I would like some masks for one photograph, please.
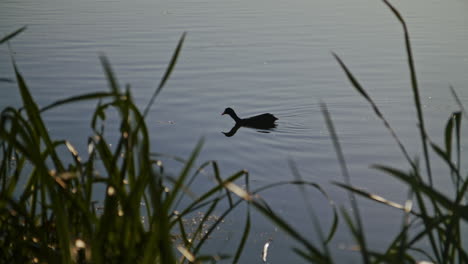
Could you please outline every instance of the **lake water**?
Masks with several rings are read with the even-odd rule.
[[[422,157],[417,130],[401,25],[382,2],[367,0],[344,1],[332,0],[240,0],[236,1],[212,0],[66,1],[51,0],[36,1],[0,1],[0,34],[5,34],[27,24],[29,29],[11,42],[17,63],[38,103],[43,106],[56,100],[77,94],[108,89],[98,58],[100,51],[108,56],[121,83],[131,83],[135,99],[142,107],[146,105],[165,69],[179,38],[184,31],[188,33],[182,52],[173,75],[158,98],[147,119],[155,152],[187,157],[199,139],[205,137],[205,144],[199,161],[218,160],[224,178],[242,169],[248,169],[253,187],[293,178],[288,161],[295,161],[304,179],[319,183],[338,204],[348,207],[347,193],[329,183],[342,180],[338,164],[319,106],[320,99],[327,104],[335,124],[354,184],[398,202],[404,202],[406,189],[392,178],[369,168],[370,164],[381,163],[404,169],[408,167],[396,145],[368,105],[353,89],[331,54],[335,52],[343,59],[377,103],[413,156]],[[407,22],[410,31],[429,135],[435,142],[442,142],[443,127],[450,113],[458,109],[448,90],[449,84],[454,86],[463,102],[468,102],[468,64],[468,2],[459,0],[441,1],[395,1]],[[292,242],[261,216],[254,213],[252,232],[243,257],[243,263],[261,263],[260,253],[266,240],[272,238],[268,263],[300,262],[291,250]],[[89,124],[94,102],[67,106],[47,113],[46,118],[52,134],[59,138],[69,138],[82,154],[86,152],[86,135],[90,135]],[[400,214],[394,210],[360,200],[365,226],[374,249],[383,249],[401,224]],[[316,235],[304,209],[303,198],[294,185],[276,189],[262,194],[272,207],[310,237]],[[221,132],[230,130],[234,123],[229,117],[219,115],[230,105],[241,117],[268,112],[278,117],[278,127],[269,133],[260,133],[254,129],[242,128],[232,137],[225,137]],[[243,225],[242,217],[233,216],[225,224],[208,249],[217,252],[229,252]],[[343,222],[332,245],[337,259],[344,261],[346,256],[358,256],[345,249],[354,245]],[[20,100],[15,84],[0,83],[0,108],[19,104]],[[329,227],[331,218],[329,207],[325,200],[311,190],[310,197],[313,206],[324,227]],[[7,45],[0,46],[0,78],[14,78]],[[439,166],[434,169],[435,181],[443,190],[448,190],[447,168]]]

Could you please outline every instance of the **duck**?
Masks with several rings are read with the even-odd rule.
[[[235,112],[232,108],[228,107],[229,108],[226,108],[222,114],[223,115],[227,114],[227,115],[231,116],[236,123],[236,126],[251,127],[251,128],[264,129],[268,129],[275,128],[276,126],[275,121],[279,119],[275,117],[275,116],[269,113],[262,114],[254,116],[247,118],[239,118]]]

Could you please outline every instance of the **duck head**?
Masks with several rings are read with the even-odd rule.
[[[232,108],[228,107],[229,108],[226,108],[222,114],[223,115],[227,114],[228,115],[232,117],[236,122],[237,123],[241,121],[241,119],[240,119]]]
[[[231,116],[234,115],[235,115],[235,113],[233,109],[229,107],[227,108],[226,108],[222,114],[223,115],[227,114]]]

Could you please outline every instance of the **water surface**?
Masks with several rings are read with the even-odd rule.
[[[383,111],[413,156],[421,156],[415,117],[401,26],[387,8],[380,1],[294,0],[215,1],[211,0],[103,1],[4,1],[0,2],[0,33],[5,34],[27,24],[29,29],[11,42],[16,61],[39,104],[44,105],[67,96],[106,89],[107,85],[98,58],[100,51],[108,56],[122,85],[130,82],[136,101],[144,108],[162,75],[180,36],[185,30],[188,34],[176,70],[148,116],[154,152],[186,157],[202,136],[206,141],[199,161],[217,160],[225,177],[242,169],[248,169],[254,187],[293,178],[287,160],[296,162],[304,179],[320,183],[338,203],[347,204],[346,193],[331,185],[330,181],[342,181],[332,146],[319,108],[319,100],[327,103],[339,135],[354,184],[399,202],[403,201],[406,190],[394,180],[368,168],[374,162],[406,167],[398,148],[364,100],[354,91],[331,54],[335,52],[342,57]],[[467,2],[463,1],[400,1],[394,2],[406,19],[410,30],[429,134],[437,142],[442,142],[443,126],[450,112],[458,109],[448,91],[449,84],[454,86],[463,102],[467,102],[468,64]],[[94,103],[72,105],[46,113],[46,119],[53,136],[71,139],[82,154],[86,152],[86,135],[90,134],[89,124]],[[244,255],[245,262],[258,262],[263,243],[273,237],[269,263],[283,263],[296,257],[290,250],[291,242],[260,216],[254,214],[253,231]],[[400,223],[399,213],[378,205],[362,202],[362,211],[369,238],[376,248],[385,246]],[[304,210],[303,198],[293,186],[264,193],[264,198],[297,227],[315,236]],[[241,117],[270,111],[279,118],[278,127],[269,133],[260,133],[255,129],[241,128],[232,138],[225,137],[221,132],[230,130],[234,123],[229,117],[219,115],[228,106],[234,108]],[[241,225],[234,216],[227,224],[218,239],[227,243],[211,243],[212,250],[229,251]],[[0,108],[19,104],[20,99],[14,84],[1,83]],[[328,227],[331,217],[327,203],[312,191],[310,199],[324,225]],[[353,245],[344,227],[331,246],[336,249],[338,258],[349,254],[343,249]],[[0,77],[13,78],[13,74],[7,47],[3,45],[0,49]],[[444,177],[447,168],[435,167],[436,182],[444,189],[451,185]]]

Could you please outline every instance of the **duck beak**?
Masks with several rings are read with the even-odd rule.
[[[226,114],[226,112],[224,112],[220,115],[222,115]]]

